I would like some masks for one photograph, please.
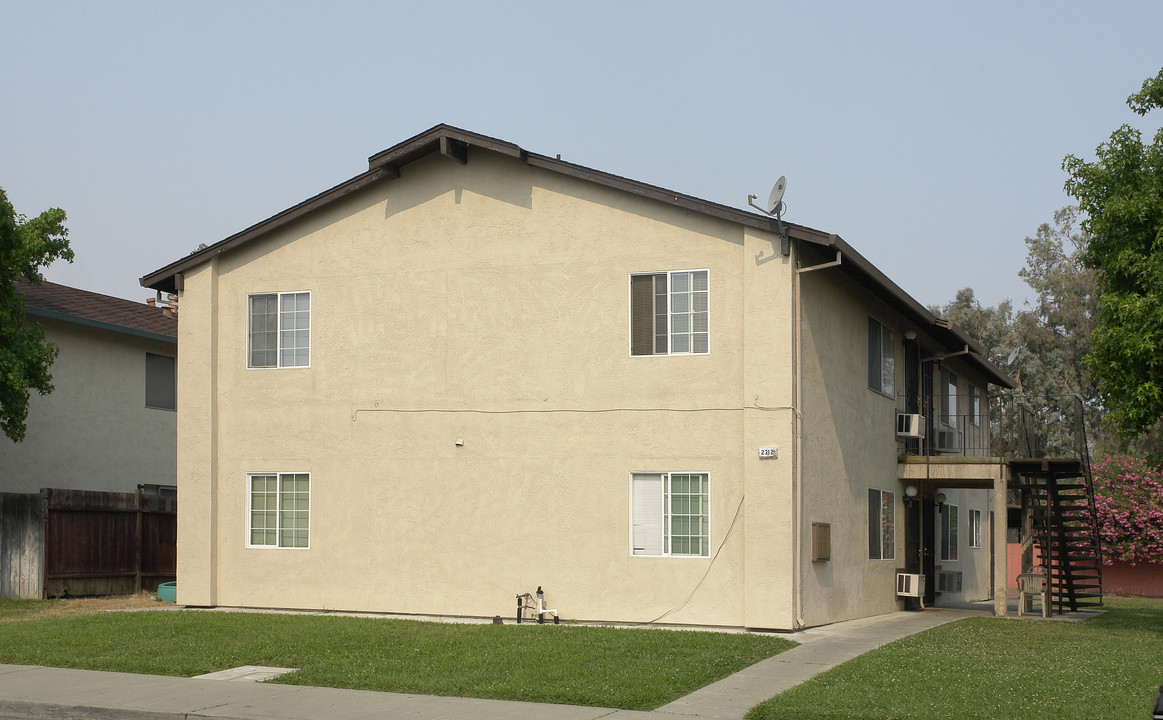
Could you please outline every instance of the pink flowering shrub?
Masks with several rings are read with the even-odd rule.
[[[1134,565],[1138,563],[1163,563],[1163,470],[1151,467],[1144,460],[1122,455],[1104,455],[1102,459],[1092,464],[1096,509],[1100,539],[1103,547],[1104,563],[1109,565],[1116,560],[1122,560]]]

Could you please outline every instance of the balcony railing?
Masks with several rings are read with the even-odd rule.
[[[897,437],[905,441],[905,454],[925,456],[1003,457],[1014,458],[1067,457],[1088,461],[1084,407],[1082,401],[1074,396],[1049,401],[1008,394],[988,398],[980,414],[966,414],[922,416],[919,426],[925,437]],[[914,407],[933,407],[934,402],[923,404],[905,403]],[[898,431],[902,425],[898,419]]]

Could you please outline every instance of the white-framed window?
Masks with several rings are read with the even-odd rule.
[[[693,270],[630,275],[630,297],[631,355],[647,355],[709,354],[709,270]]]
[[[145,408],[175,411],[176,407],[176,358],[147,352],[145,356],[146,363],[145,394]]]
[[[979,549],[982,547],[982,511],[977,509],[970,509],[968,517],[969,523],[969,544],[970,548]]]
[[[874,318],[868,317],[868,388],[890,397],[895,397],[895,333]]]
[[[941,541],[940,556],[942,561],[952,562],[958,560],[958,506],[945,504],[941,510]]]
[[[981,396],[977,385],[969,384],[968,389],[968,419],[971,424],[975,426],[980,426],[981,422]]]
[[[252,294],[248,296],[248,368],[261,368],[309,367],[310,363],[310,292],[297,292]]]
[[[248,529],[248,547],[309,548],[310,494],[310,473],[267,473],[251,473],[247,474]]]
[[[876,560],[890,560],[895,558],[895,492],[871,488],[868,491],[868,521],[869,559]]]
[[[942,367],[941,372],[941,382],[940,401],[941,421],[950,428],[956,428],[958,423],[958,415],[957,392],[958,377],[956,373],[948,368]]]
[[[684,556],[709,557],[709,476],[705,473],[631,473],[631,555],[654,556]]]

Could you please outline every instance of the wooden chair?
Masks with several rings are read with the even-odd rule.
[[[1023,616],[1027,596],[1040,599],[1041,603],[1042,616],[1046,618],[1050,617],[1051,607],[1049,595],[1049,588],[1048,577],[1040,572],[1021,573],[1016,577],[1019,588],[1018,617]]]

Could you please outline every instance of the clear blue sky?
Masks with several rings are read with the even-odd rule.
[[[511,141],[531,150],[740,208],[750,192],[765,198],[776,176],[788,176],[786,220],[840,235],[924,304],[944,304],[966,285],[991,306],[1008,297],[1020,304],[1030,293],[1017,275],[1026,255],[1023,240],[1064,204],[1062,158],[1069,153],[1087,156],[1122,122],[1153,131],[1159,121],[1130,114],[1124,99],[1163,67],[1163,2],[769,2],[401,3],[379,2],[0,2],[0,186],[26,216],[54,206],[67,210],[76,263],[51,267],[48,279],[130,299],[149,297],[137,278],[366,170],[366,157],[441,122]]]

